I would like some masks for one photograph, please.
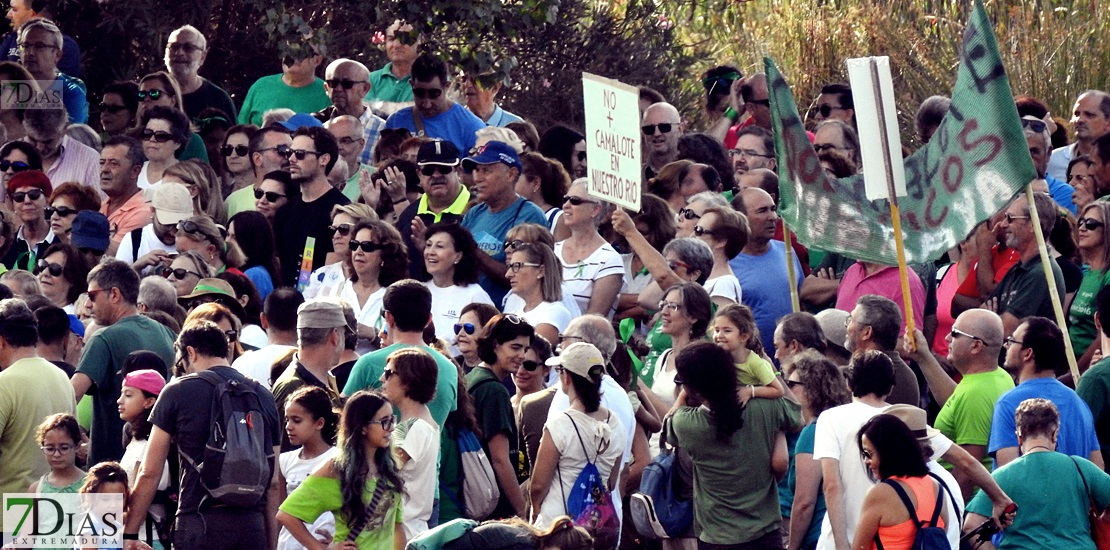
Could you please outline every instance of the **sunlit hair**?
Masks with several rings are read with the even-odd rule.
[[[340,423],[337,455],[333,460],[333,465],[339,481],[342,498],[341,513],[349,524],[364,515],[367,504],[363,498],[371,460],[375,465],[379,475],[378,483],[384,483],[389,492],[403,492],[403,484],[392,456],[391,446],[376,448],[372,456],[368,455],[363,428],[372,423],[377,412],[392,404],[379,392],[362,390],[351,396],[344,407]]]

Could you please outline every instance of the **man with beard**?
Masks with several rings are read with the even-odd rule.
[[[133,269],[144,275],[160,268],[168,263],[176,253],[175,241],[177,224],[194,215],[193,200],[188,190],[184,185],[174,182],[165,182],[152,188],[149,208],[153,212],[152,223],[130,232],[119,244],[115,258],[131,264]]]
[[[289,201],[277,214],[274,221],[275,239],[283,277],[281,284],[295,287],[310,237],[315,239],[312,255],[312,265],[305,268],[310,271],[321,267],[327,254],[332,251],[331,234],[328,230],[332,208],[337,205],[349,204],[350,200],[328,182],[326,175],[338,159],[338,144],[332,134],[322,127],[301,127],[294,134],[289,153],[289,170],[293,180],[300,188],[300,196],[289,197]]]
[[[288,153],[292,140],[288,132],[280,126],[274,125],[258,130],[251,135],[248,142],[248,153],[254,168],[255,180],[252,185],[246,186],[229,194],[225,202],[229,218],[239,212],[247,210],[255,210],[255,192],[261,184],[266,174],[275,171],[289,171],[290,157]]]
[[[358,162],[369,166],[372,162],[372,153],[386,120],[375,115],[363,98],[370,89],[369,70],[361,63],[348,59],[336,59],[325,69],[325,88],[333,105],[313,114],[320,121],[326,123],[344,115],[354,117],[361,125],[361,148],[358,153]],[[345,158],[352,175],[356,172],[356,167],[351,158]]]
[[[413,244],[418,242],[422,243],[426,227],[436,223],[461,223],[471,196],[470,191],[461,183],[459,169],[460,159],[458,150],[451,141],[437,140],[422,145],[418,151],[417,162],[420,169],[420,184],[424,192],[416,203],[412,203],[400,214],[396,225],[409,251],[411,272],[414,278],[423,266],[423,247]]]
[[[181,89],[185,112],[190,119],[196,119],[205,108],[216,108],[229,117],[228,122],[233,123],[238,113],[234,104],[226,91],[197,73],[206,60],[207,50],[206,38],[199,30],[190,25],[185,25],[172,32],[167,42],[164,60],[167,70],[176,78]]]

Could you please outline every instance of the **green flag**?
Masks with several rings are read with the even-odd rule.
[[[902,222],[906,261],[911,264],[933,261],[963,239],[977,224],[999,210],[1036,175],[992,29],[982,5],[978,0],[962,39],[961,58],[950,109],[929,143],[905,160],[907,195],[898,199]],[[862,174],[837,180],[827,177],[808,138],[788,85],[771,58],[764,58],[768,78],[780,178],[780,210],[786,224],[794,230],[800,243],[857,259],[889,265],[898,264],[888,201],[866,199]],[[878,136],[861,136],[863,142]]]

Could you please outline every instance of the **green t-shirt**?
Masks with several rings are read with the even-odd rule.
[[[649,354],[645,357],[643,366],[639,374],[639,378],[649,389],[652,385],[655,367],[656,362],[662,353],[667,350],[672,348],[672,340],[670,336],[661,332],[661,318],[652,327],[649,331],[646,337],[646,341],[649,347]]]
[[[392,63],[390,62],[380,69],[370,73],[371,88],[364,99],[368,101],[380,101],[401,103],[414,101],[410,81],[411,75],[400,79],[391,74]]]
[[[207,164],[210,160],[208,156],[206,148],[202,138],[197,133],[190,133],[190,137],[185,145],[179,152],[178,160],[183,161],[193,159],[197,159]]]
[[[87,342],[76,371],[88,376],[93,384],[86,393],[93,397],[93,411],[90,436],[89,464],[119,460],[124,452],[121,435],[124,423],[119,416],[117,401],[120,397],[123,378],[121,370],[124,361],[131,352],[139,350],[152,351],[161,357],[167,366],[174,364],[173,334],[163,325],[145,316],[136,314],[124,318],[96,332]],[[163,376],[168,376],[168,372],[162,372]]]
[[[988,445],[995,403],[1001,395],[1014,388],[1013,378],[1003,369],[997,368],[987,372],[965,375],[937,415],[934,427],[958,445]],[[991,470],[992,458],[987,454],[982,461],[987,470]]]
[[[1095,549],[1089,532],[1088,511],[1090,504],[1077,468],[1077,463],[1090,489],[1090,494],[1100,509],[1105,509],[1110,502],[1110,477],[1087,459],[1070,457],[1059,452],[1034,452],[1025,455],[993,472],[992,476],[998,484],[1020,508],[1012,525],[1006,529],[999,550],[1023,549],[1036,550],[1047,548]],[[988,496],[980,490],[967,506],[967,511],[989,517],[992,513],[992,504]]]
[[[1108,406],[1110,406],[1110,358],[1104,358],[1095,364],[1081,376],[1076,391],[1078,395],[1089,407],[1094,418],[1096,434],[1103,452],[1104,460],[1110,453],[1110,416]]]
[[[432,348],[425,346],[419,346],[422,350],[429,353],[436,362],[438,369],[435,395],[427,405],[432,416],[438,426],[442,427],[449,413],[457,409],[458,370],[454,363]],[[362,356],[355,364],[343,390],[343,394],[348,397],[362,389],[379,389],[381,385],[380,378],[385,368],[387,358],[394,351],[415,346],[403,344],[394,344],[385,348]]]
[[[784,399],[752,399],[743,410],[743,426],[725,443],[718,441],[711,413],[705,408],[683,407],[674,414],[669,425],[668,439],[689,453],[694,465],[695,532],[699,541],[715,544],[729,545],[742,544],[779,529],[781,523],[776,482],[770,468],[771,455],[776,434],[781,431],[794,432],[802,425],[798,406]]]
[[[1096,338],[1097,332],[1094,323],[1094,317],[1096,306],[1095,299],[1099,291],[1110,282],[1110,270],[1099,271],[1086,269],[1079,287],[1075,294],[1070,308],[1068,312],[1068,328],[1073,349],[1077,357],[1081,356]]]
[[[325,512],[333,512],[335,520],[335,541],[343,541],[349,533],[351,520],[343,515],[340,510],[343,503],[339,480],[334,478],[309,475],[287,498],[280,506],[280,510],[307,523],[312,523]],[[393,549],[395,525],[402,523],[402,500],[399,493],[391,492],[384,495],[366,526],[354,542],[360,550]],[[362,496],[364,504],[369,504],[378,481],[377,477],[368,480]]]
[[[254,189],[253,185],[248,185],[229,194],[225,201],[225,205],[227,209],[227,214],[229,219],[239,212],[256,210],[255,204]]]
[[[269,110],[277,108],[288,108],[297,113],[311,113],[324,109],[332,104],[325,90],[323,80],[316,77],[311,84],[301,87],[293,87],[284,83],[280,74],[261,77],[250,87],[238,116],[238,123],[261,126],[263,114]]]
[[[775,374],[772,365],[756,353],[752,352],[744,363],[735,363],[738,373],[738,381],[740,385],[748,385],[765,386],[771,383],[775,378]]]

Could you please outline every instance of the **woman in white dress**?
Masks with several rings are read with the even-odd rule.
[[[348,277],[347,268],[350,252],[349,245],[354,227],[360,223],[378,220],[377,214],[367,205],[359,203],[334,206],[331,212],[331,224],[328,229],[332,234],[332,241],[333,251],[325,259],[325,265],[312,272],[307,286],[302,293],[306,300],[315,298],[323,288],[337,285]]]
[[[554,252],[563,265],[563,278],[583,313],[590,313],[610,317],[622,284],[624,265],[619,253],[599,234],[598,229],[602,216],[608,215],[608,208],[599,201],[586,195],[587,180],[579,179],[572,184],[565,198],[563,220],[572,233],[570,237],[555,244]]]
[[[432,318],[437,338],[451,343],[455,334],[454,327],[459,321],[462,309],[470,303],[485,303],[493,305],[492,299],[478,284],[479,264],[477,244],[468,230],[455,223],[432,224],[426,231],[423,246],[423,268],[419,277],[424,282],[432,296]],[[458,353],[458,348],[452,344],[450,349],[451,355]]]
[[[730,208],[712,207],[705,210],[694,229],[694,237],[704,241],[713,252],[713,268],[704,286],[715,304],[719,307],[741,302],[741,289],[740,284],[729,264],[729,260],[739,254],[747,242],[749,234],[747,221],[741,214]]]
[[[558,337],[573,318],[570,312],[562,303],[562,267],[552,250],[541,244],[526,243],[516,247],[509,257],[507,274],[512,292],[522,299],[512,302],[520,307],[506,308],[505,313],[518,314],[536,328],[536,333],[545,338],[549,342],[558,343]]]
[[[356,313],[358,342],[356,350],[360,355],[372,350],[372,345],[384,323],[381,311],[385,288],[408,275],[408,258],[407,251],[399,233],[390,225],[380,221],[358,223],[352,231],[352,237],[349,242],[348,277],[336,285],[323,289],[318,296],[339,298],[351,304]]]

